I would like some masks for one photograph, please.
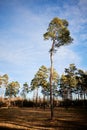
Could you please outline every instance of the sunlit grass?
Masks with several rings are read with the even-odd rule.
[[[54,119],[52,120],[50,120],[50,111],[51,110],[47,109],[44,111],[43,109],[27,108],[0,108],[0,126],[1,126],[5,128],[17,129],[26,130],[24,129],[31,130],[56,130],[54,129],[61,130],[73,130],[84,129],[82,128],[87,129],[87,113],[85,109],[77,109],[71,108],[67,109],[63,108],[58,108],[54,109]]]

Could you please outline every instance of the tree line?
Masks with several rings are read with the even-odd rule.
[[[61,97],[63,101],[64,100],[68,100],[66,99],[73,100],[75,99],[80,100],[86,100],[87,98],[87,71],[82,71],[84,70],[78,69],[76,68],[75,64],[70,64],[68,68],[65,68],[64,72],[60,77],[59,75],[55,69],[53,69],[53,79],[52,83],[53,89],[52,87],[53,95],[52,93],[53,99],[58,99],[58,97]],[[0,76],[0,87],[5,89],[5,93],[3,90],[1,97],[2,97],[3,94],[5,98],[9,98],[9,100],[14,97],[22,97],[22,99],[27,99],[27,94],[31,93],[32,91],[34,94],[35,97],[35,93],[34,92],[36,92],[36,96],[35,99],[37,103],[39,99],[38,94],[38,89],[40,88],[42,89],[40,89],[43,96],[44,101],[50,98],[50,68],[45,67],[47,66],[42,65],[39,69],[34,76],[34,77],[31,81],[30,85],[26,82],[22,85],[24,86],[20,86],[20,83],[17,81],[15,81],[9,82],[9,78],[7,74]]]
[[[83,99],[87,99],[87,71],[82,71],[84,70],[78,69],[76,68],[75,64],[70,64],[68,68],[67,69],[66,67],[64,72],[60,77],[59,75],[55,69],[53,69],[53,77],[52,86],[53,86],[52,90],[53,94],[52,93],[53,98],[58,97],[58,96],[62,98],[62,100],[64,100],[68,99],[73,100],[77,98],[78,100]],[[31,89],[34,90],[39,88],[40,87],[42,88],[41,92],[43,95],[44,96],[49,96],[50,94],[50,83],[49,78],[50,72],[50,68],[46,68],[46,66],[41,66],[35,75],[31,82]]]

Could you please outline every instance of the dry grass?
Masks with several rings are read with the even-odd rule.
[[[83,130],[81,129],[87,130],[87,113],[85,109],[78,109],[70,108],[67,110],[63,108],[58,108],[54,110],[54,119],[52,120],[50,120],[50,112],[47,108],[45,111],[41,109],[37,109],[33,108],[32,109],[28,108],[0,108],[0,128],[6,130],[7,128],[13,130],[44,130],[75,130]]]

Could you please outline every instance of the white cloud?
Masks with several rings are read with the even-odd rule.
[[[54,61],[55,65],[54,63],[55,69],[56,67],[60,75],[61,74],[63,73],[65,68],[69,66],[69,64],[74,63],[77,67],[79,65],[81,61],[81,57],[75,52],[68,47],[61,47],[58,51],[54,57]]]

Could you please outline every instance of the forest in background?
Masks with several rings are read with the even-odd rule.
[[[42,108],[48,107],[49,109],[50,105],[50,85],[49,81],[50,69],[43,65],[44,66],[41,66],[37,72],[34,76],[34,77],[31,81],[30,85],[26,82],[22,85],[24,86],[20,86],[20,82],[16,81],[9,82],[9,77],[7,74],[3,75],[0,75],[0,86],[2,90],[2,94],[0,96],[0,107],[4,106],[8,106],[8,107],[12,106],[27,107],[44,107]],[[65,68],[65,69],[64,73],[60,76],[59,75],[55,69],[54,68],[53,75],[53,96],[53,103],[54,107],[59,106],[69,107],[70,106],[86,106],[87,108],[87,72],[80,69],[77,69],[75,65],[70,63],[69,68]],[[30,96],[30,93],[33,93],[33,95],[32,99],[28,98],[27,97],[28,93]],[[39,94],[40,92],[42,96],[40,98]],[[39,89],[40,87],[40,91]],[[4,98],[3,96],[4,94]]]

